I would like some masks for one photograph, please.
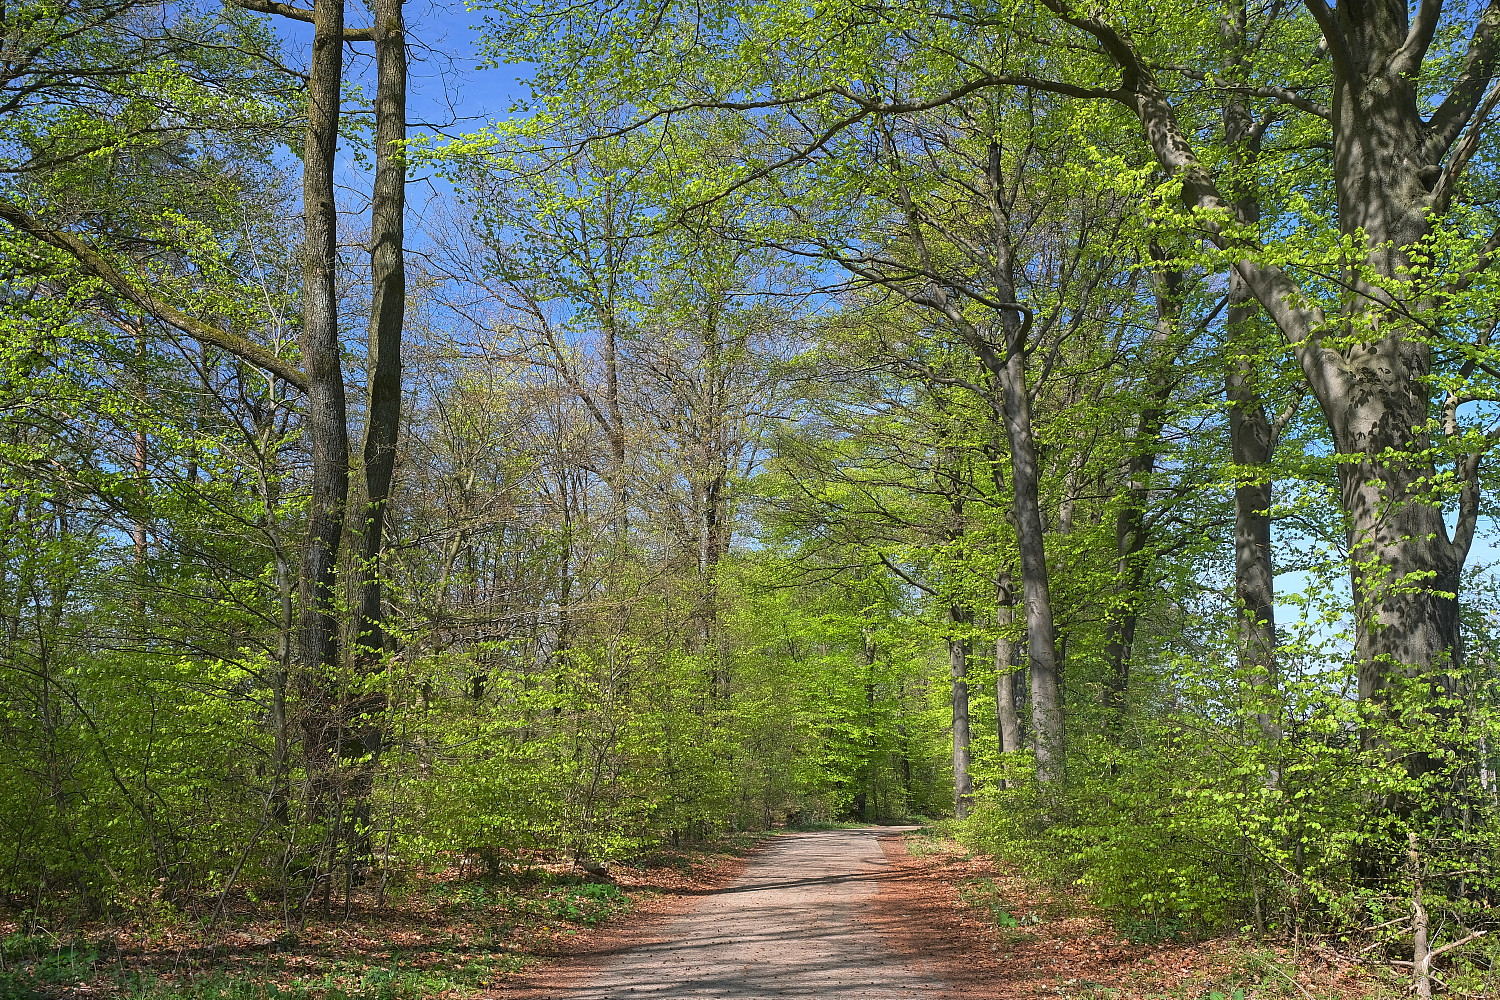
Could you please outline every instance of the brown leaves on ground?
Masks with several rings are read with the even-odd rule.
[[[521,997],[553,957],[595,954],[648,935],[661,915],[735,880],[759,840],[749,837],[696,850],[664,853],[635,863],[612,866],[608,879],[588,879],[572,863],[518,856],[495,872],[459,863],[442,872],[415,875],[398,889],[357,891],[347,905],[335,897],[329,912],[312,900],[304,925],[289,931],[278,904],[239,896],[209,931],[201,919],[213,903],[205,902],[203,913],[177,912],[151,920],[84,928],[55,939],[59,946],[75,942],[96,956],[89,982],[68,986],[66,996],[91,986],[113,993],[112,984],[139,973],[184,987],[208,975],[260,984],[304,982],[315,977],[353,986],[371,971],[403,970],[412,980],[411,989],[425,997]],[[587,911],[589,886],[607,890],[603,905]],[[0,939],[20,930],[16,924],[0,921]],[[39,994],[57,992],[38,982]]]
[[[1234,938],[1150,944],[1128,942],[1079,898],[1049,890],[985,857],[966,855],[956,844],[920,855],[909,853],[906,838],[894,835],[881,839],[891,869],[882,879],[871,922],[891,946],[913,964],[952,983],[954,1000],[1056,1000],[1155,1000],[1166,997],[1194,1000],[1244,989],[1247,1000],[1281,997],[1352,1000],[1369,996],[1373,987],[1335,954],[1304,950],[1294,959],[1286,949],[1252,948]]]

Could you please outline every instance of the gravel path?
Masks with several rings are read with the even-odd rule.
[[[606,957],[586,986],[561,993],[570,1000],[674,1000],[681,998],[719,998],[725,1000],[810,997],[843,1000],[935,1000],[945,994],[935,979],[906,965],[886,948],[866,921],[873,906],[878,880],[889,867],[876,838],[891,828],[808,833],[784,836],[755,857],[735,884],[708,897],[662,929],[661,940]]]

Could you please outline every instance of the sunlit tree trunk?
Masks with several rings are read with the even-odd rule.
[[[967,819],[973,798],[972,766],[972,743],[970,723],[969,686],[967,673],[969,641],[961,632],[969,623],[969,614],[965,608],[953,604],[948,611],[949,621],[955,628],[955,633],[947,641],[950,671],[955,818]]]
[[[1001,570],[996,581],[998,633],[995,650],[997,724],[998,743],[1001,753],[1013,753],[1022,749],[1021,717],[1017,697],[1021,644],[1009,634],[1015,622],[1015,604],[1014,583],[1009,573]]]

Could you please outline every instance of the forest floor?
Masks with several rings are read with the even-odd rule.
[[[1199,1000],[1369,1000],[1395,995],[1371,974],[1331,951],[1275,948],[1232,938],[1165,942],[1146,927],[1122,934],[1081,898],[1047,889],[945,839],[916,830],[866,829],[791,835],[762,848],[735,882],[717,893],[661,911],[655,920],[625,920],[623,929],[595,940],[571,959],[511,977],[488,995],[497,1000],[589,1000],[802,997],[823,1000]]]
[[[1372,1000],[1399,995],[1379,973],[1327,948],[1282,948],[1235,937],[1165,941],[1157,927],[1115,927],[1077,893],[1062,892],[1000,866],[990,857],[969,854],[958,843],[922,832],[880,839],[889,867],[870,920],[896,953],[908,958],[920,956],[947,981],[951,1000],[1233,1000]]]
[[[496,983],[578,953],[593,951],[631,926],[650,926],[657,914],[672,913],[733,882],[766,834],[748,834],[613,866],[608,880],[586,877],[569,863],[516,857],[494,866],[472,859],[438,873],[356,893],[346,915],[343,899],[335,899],[329,913],[313,903],[302,927],[289,931],[277,902],[237,895],[219,921],[207,926],[213,900],[187,911],[157,903],[139,920],[71,928],[26,926],[0,912],[0,1000],[397,1000],[461,1000],[489,996]]]
[[[753,837],[613,867],[608,880],[584,878],[568,866],[532,860],[499,867],[461,867],[386,890],[385,899],[355,897],[349,912],[313,913],[298,933],[288,932],[274,909],[243,899],[211,929],[202,918],[163,909],[148,923],[27,934],[0,919],[0,998],[119,998],[127,1000],[613,1000],[625,997],[812,998],[831,1000],[1354,1000],[1394,995],[1369,972],[1328,950],[1276,948],[1233,938],[1161,942],[1138,927],[1121,933],[1078,897],[1047,889],[926,831],[868,828]]]

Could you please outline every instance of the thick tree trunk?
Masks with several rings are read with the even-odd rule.
[[[305,703],[303,712],[304,748],[313,774],[325,772],[334,762],[341,723],[333,691],[340,653],[335,582],[336,560],[342,537],[349,476],[345,393],[341,366],[336,291],[337,225],[334,180],[342,82],[343,0],[316,0],[314,11],[315,30],[309,69],[307,129],[304,156],[305,246],[303,256],[302,352],[307,384],[305,427],[312,454],[312,471],[308,502],[308,525],[300,578],[299,687]]]
[[[1064,727],[1061,676],[1062,669],[1052,608],[1039,495],[1039,468],[1025,372],[1024,325],[1012,317],[1007,317],[1009,355],[1003,368],[1004,403],[1003,412],[1010,447],[1014,505],[1027,631],[1031,689],[1031,724],[1040,780],[1045,783],[1062,779],[1064,766]]]
[[[371,266],[372,296],[368,330],[368,397],[363,454],[365,508],[360,535],[360,578],[355,635],[355,657],[362,674],[380,672],[388,638],[384,623],[384,593],[381,561],[395,470],[402,404],[402,347],[406,293],[404,262],[405,162],[402,143],[406,136],[407,58],[402,0],[376,0],[371,5],[377,81],[374,140],[376,156],[371,212]],[[350,865],[351,885],[372,854],[370,797],[383,744],[382,716],[387,702],[383,689],[362,693],[349,708],[355,739],[345,741],[344,756],[359,756],[351,783]]]
[[[1351,579],[1356,597],[1356,641],[1360,657],[1359,697],[1383,706],[1404,677],[1424,673],[1438,687],[1452,687],[1451,670],[1461,658],[1457,594],[1467,543],[1450,544],[1441,508],[1429,495],[1435,471],[1426,430],[1431,414],[1427,379],[1433,367],[1430,339],[1411,329],[1410,315],[1423,313],[1430,303],[1425,295],[1397,302],[1392,288],[1425,270],[1414,255],[1430,235],[1427,130],[1418,109],[1415,76],[1392,71],[1409,32],[1405,7],[1348,10],[1342,4],[1325,32],[1343,56],[1335,73],[1333,127],[1336,190],[1342,232],[1368,249],[1344,274],[1352,293],[1344,322],[1360,341],[1345,350],[1348,376],[1320,395],[1338,453],[1352,457],[1339,465],[1341,498],[1350,528]],[[1433,764],[1423,755],[1408,757],[1408,769],[1421,773]]]
[[[1461,658],[1457,590],[1477,518],[1476,454],[1457,460],[1462,487],[1458,525],[1451,542],[1439,502],[1431,495],[1436,472],[1430,449],[1432,333],[1411,318],[1431,315],[1425,243],[1431,234],[1431,216],[1452,189],[1457,145],[1489,86],[1500,50],[1500,0],[1492,0],[1477,21],[1458,77],[1428,121],[1423,118],[1416,87],[1442,12],[1442,3],[1420,4],[1413,24],[1406,4],[1325,4],[1307,4],[1323,35],[1334,80],[1331,110],[1334,186],[1341,230],[1355,249],[1340,283],[1346,290],[1339,315],[1321,308],[1279,267],[1261,262],[1255,238],[1207,227],[1209,237],[1225,249],[1249,251],[1233,266],[1292,346],[1330,427],[1339,465],[1341,499],[1348,529],[1352,589],[1354,593],[1360,699],[1371,708],[1367,745],[1381,744],[1381,728],[1404,730],[1420,724],[1426,713],[1403,714],[1392,702],[1395,689],[1417,687],[1433,692],[1452,687],[1453,668]],[[1134,110],[1159,161],[1180,182],[1184,204],[1209,214],[1233,208],[1198,159],[1167,95],[1127,38],[1100,18],[1079,16],[1062,0],[1043,0],[1050,9],[1096,39],[1122,69],[1120,99]],[[1426,773],[1436,762],[1392,748],[1409,772]],[[1422,803],[1392,803],[1395,812],[1426,808]]]

